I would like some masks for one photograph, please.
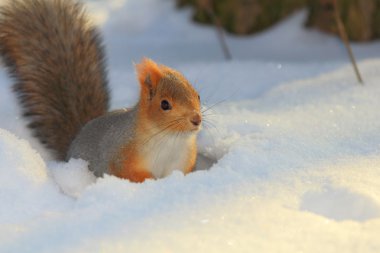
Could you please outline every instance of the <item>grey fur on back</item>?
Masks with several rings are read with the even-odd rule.
[[[57,159],[65,159],[70,144],[79,131],[88,121],[105,114],[108,110],[108,104],[109,100],[104,56],[102,43],[98,31],[90,24],[81,4],[73,0],[13,0],[0,8],[0,53],[9,72],[14,81],[14,89],[23,108],[24,115],[30,120],[29,126],[41,142],[54,151]]]
[[[135,122],[137,110],[136,107],[130,110],[117,110],[95,119],[86,124],[71,144],[68,154],[67,159],[72,158],[80,158],[89,162],[89,169],[98,177],[106,173],[110,174],[108,168],[109,168],[109,164],[115,154],[123,145],[127,145],[135,136]]]

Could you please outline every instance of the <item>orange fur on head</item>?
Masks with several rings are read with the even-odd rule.
[[[151,93],[154,91],[163,75],[163,74],[160,68],[157,63],[152,60],[148,58],[143,58],[141,62],[138,64],[136,64],[136,69],[139,82],[141,86],[141,91],[146,94],[150,94],[150,98],[153,94]]]

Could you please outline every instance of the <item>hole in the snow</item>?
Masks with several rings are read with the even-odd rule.
[[[311,212],[339,221],[348,220],[365,221],[371,219],[380,217],[380,207],[371,199],[367,196],[359,193],[356,193],[344,188],[335,188],[327,185],[321,192],[314,191],[308,192],[303,196],[300,209]]]
[[[228,132],[222,133],[222,130],[218,130],[214,131],[210,129],[206,131],[201,131],[198,140],[198,149],[197,160],[196,164],[195,171],[203,170],[207,170],[211,168],[214,164],[228,153],[230,146],[241,136],[232,134]]]
[[[195,166],[195,171],[203,170],[207,170],[211,168],[213,164],[214,164],[218,161],[215,159],[213,159],[206,156],[200,153],[199,153],[197,157],[196,168]]]

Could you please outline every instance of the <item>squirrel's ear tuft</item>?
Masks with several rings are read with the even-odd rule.
[[[155,89],[162,76],[163,75],[161,70],[157,63],[156,63],[152,60],[147,58],[143,58],[141,62],[138,64],[136,64],[136,69],[139,82],[140,82],[141,88],[144,91],[148,91],[150,95],[150,97],[153,97]]]

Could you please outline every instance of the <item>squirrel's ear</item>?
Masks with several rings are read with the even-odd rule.
[[[148,92],[150,99],[154,96],[155,90],[163,74],[159,66],[152,60],[147,58],[143,58],[141,62],[135,66],[136,68],[138,79],[140,83],[142,91],[147,92]]]

